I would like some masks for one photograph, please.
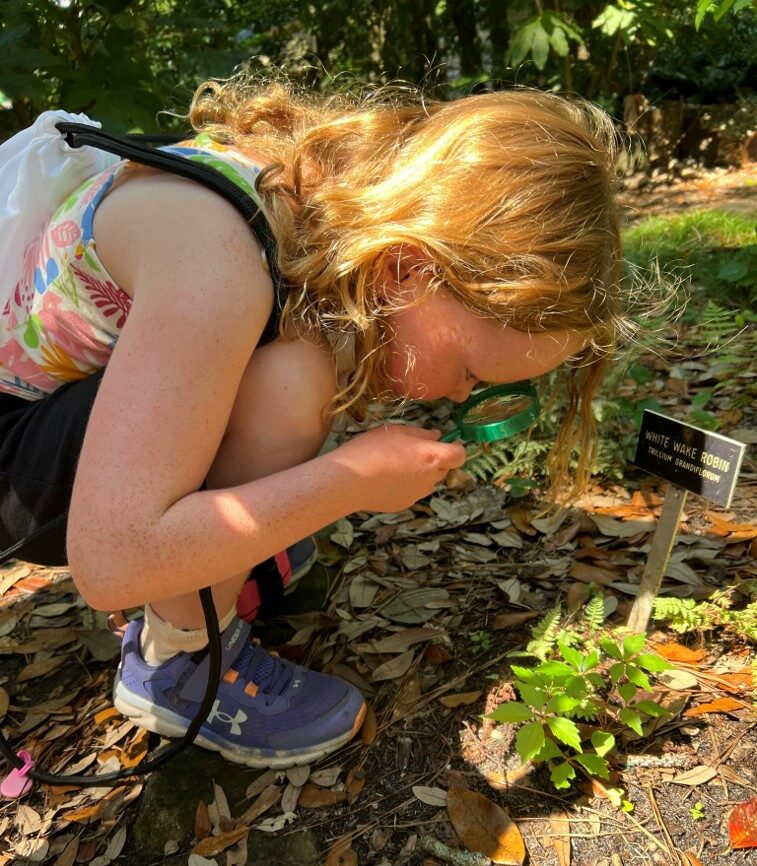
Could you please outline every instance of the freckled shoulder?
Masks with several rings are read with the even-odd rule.
[[[160,171],[140,167],[137,171],[122,173],[95,212],[93,229],[98,256],[116,283],[133,299],[145,267],[154,267],[157,260],[170,266],[180,251],[187,251],[181,237],[189,235],[197,238],[199,227],[202,242],[192,253],[199,258],[215,259],[226,256],[233,256],[249,275],[250,284],[269,286],[268,303],[273,303],[273,291],[259,242],[239,212],[220,195],[195,182]]]

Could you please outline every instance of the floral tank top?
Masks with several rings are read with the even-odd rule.
[[[105,367],[130,311],[131,299],[114,281],[98,258],[92,231],[95,210],[116,179],[124,172],[140,170],[141,165],[123,160],[87,180],[62,203],[44,230],[24,253],[23,274],[11,298],[0,313],[0,391],[31,400],[40,399],[64,384],[82,379]],[[261,204],[253,185],[260,168],[238,152],[219,144],[203,133],[189,143],[161,148],[215,168]]]

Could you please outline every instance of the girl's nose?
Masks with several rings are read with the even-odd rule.
[[[477,383],[475,379],[469,379],[456,395],[451,395],[452,402],[461,403],[466,402]]]

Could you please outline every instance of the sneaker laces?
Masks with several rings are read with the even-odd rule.
[[[276,698],[282,694],[288,687],[294,675],[293,666],[277,656],[271,655],[258,645],[251,643],[247,643],[231,667],[257,686],[260,693]]]

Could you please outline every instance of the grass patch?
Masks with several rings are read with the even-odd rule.
[[[742,214],[716,209],[694,210],[689,213],[647,217],[625,230],[623,237],[624,256],[632,265],[646,269],[657,263],[662,272],[674,279],[683,278],[690,287],[692,312],[713,297],[726,304],[739,307],[752,305],[757,294],[757,220]]]

